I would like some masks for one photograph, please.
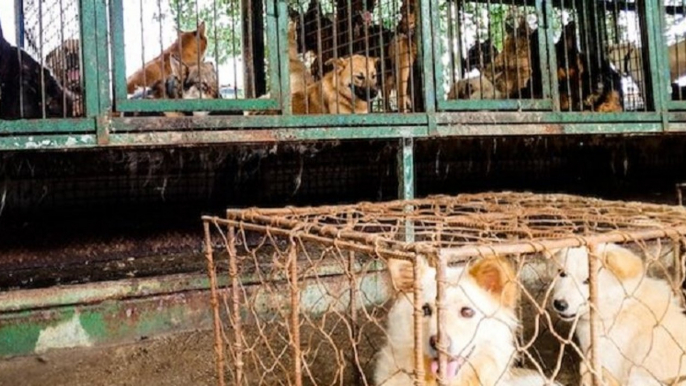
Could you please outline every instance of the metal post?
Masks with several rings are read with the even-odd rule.
[[[447,386],[447,361],[448,359],[446,355],[449,344],[448,343],[448,337],[444,328],[444,320],[446,312],[445,307],[446,283],[447,263],[447,259],[439,258],[436,265],[437,299],[436,298],[437,328],[438,336],[437,349],[439,362],[438,383],[439,386]]]
[[[211,301],[210,299],[213,312],[213,320],[214,336],[215,340],[214,345],[218,383],[219,386],[225,386],[224,371],[224,352],[219,307],[216,272],[213,257],[213,250],[211,240],[210,226],[208,221],[204,221],[203,224],[205,236],[205,255],[207,260],[208,274],[210,283]]]
[[[291,300],[291,342],[293,350],[293,361],[295,381],[295,386],[302,386],[302,370],[300,340],[300,335],[299,326],[300,328],[299,315],[300,306],[299,299],[300,293],[299,293],[297,261],[297,248],[295,240],[291,237],[288,258],[289,276]]]
[[[425,383],[425,370],[423,349],[424,345],[423,330],[423,320],[422,284],[422,274],[420,265],[418,261],[414,261],[413,265],[414,281],[413,285],[414,325],[414,357],[415,373],[414,386],[423,386]]]
[[[15,25],[16,41],[16,45],[21,48],[25,48],[25,25],[24,4],[24,0],[15,0],[14,4],[15,12]]]
[[[243,370],[242,349],[242,327],[240,311],[239,282],[235,234],[235,228],[229,225],[227,237],[227,246],[229,257],[229,277],[231,285],[232,302],[231,317],[232,326],[234,331],[235,369],[235,384],[240,386],[243,382]]]
[[[590,353],[591,373],[593,386],[601,385],[602,371],[598,346],[600,338],[600,324],[597,307],[598,291],[597,274],[600,266],[599,260],[601,257],[598,253],[597,244],[591,244],[589,247],[590,252],[588,264],[589,272],[589,282],[590,322],[591,340]]]
[[[397,155],[398,161],[398,182],[399,190],[398,194],[400,199],[409,200],[414,198],[414,143],[413,138],[401,138]],[[413,224],[410,220],[406,220],[405,223],[405,242],[414,242],[414,229]],[[413,209],[410,205],[405,208],[407,212],[411,212]]]

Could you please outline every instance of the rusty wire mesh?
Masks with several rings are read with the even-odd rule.
[[[583,371],[585,381],[600,381],[600,374],[621,383],[658,381],[664,384],[680,376],[679,359],[685,357],[686,336],[674,328],[686,321],[681,309],[684,263],[681,253],[686,232],[686,212],[683,208],[639,203],[615,202],[574,196],[503,193],[432,197],[420,200],[302,208],[228,210],[226,218],[204,217],[206,246],[215,317],[216,357],[220,384],[253,385],[411,384],[453,384],[460,377],[476,377],[476,384],[504,384],[517,377],[530,376],[544,383],[578,384]],[[455,301],[466,282],[481,283],[476,266],[494,256],[499,256],[514,273],[505,279],[505,287],[514,284],[517,302],[511,306],[490,287],[490,302],[500,305],[492,312],[480,312],[483,304],[471,298]],[[632,338],[611,342],[612,331],[627,323],[621,312],[607,311],[604,307],[618,304],[629,307],[647,307]],[[456,337],[466,333],[467,320],[464,302],[477,309],[471,342],[476,342],[465,356]],[[410,265],[403,268],[407,292],[394,291],[402,286],[401,276],[388,276],[386,262]],[[622,245],[628,254],[613,268],[607,243]],[[633,287],[616,287],[622,272],[641,276]],[[578,299],[584,295],[573,318],[562,309],[560,301]],[[485,369],[478,358],[489,350],[504,358]],[[380,379],[383,355],[392,352],[390,379]],[[458,371],[451,381],[435,378],[445,371]],[[427,275],[424,261],[437,269]],[[439,323],[428,317],[435,313],[441,314]],[[655,361],[671,364],[656,368]],[[663,358],[665,346],[672,354]],[[612,272],[615,282],[605,277]]]

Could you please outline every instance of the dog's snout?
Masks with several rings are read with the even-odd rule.
[[[432,349],[437,351],[438,340],[438,336],[436,335],[432,335],[431,337],[430,335],[429,342],[430,346]],[[447,337],[448,342],[447,346],[449,351],[452,344],[450,337]]]
[[[556,311],[560,311],[561,312],[567,310],[569,306],[566,300],[556,299],[553,302],[553,307],[554,307]]]

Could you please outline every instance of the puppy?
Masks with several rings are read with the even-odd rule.
[[[319,81],[309,86],[305,92],[297,92],[292,95],[292,102],[293,114],[365,114],[369,112],[369,102],[378,95],[377,82],[377,70],[378,58],[371,58],[359,55],[353,55],[345,58],[331,59],[334,69],[328,73]]]
[[[38,62],[22,49],[11,45],[5,39],[0,24],[0,119],[29,119],[44,118],[73,117],[81,115],[81,109],[79,104],[74,103],[75,95],[65,88],[55,79],[50,71],[42,66]]]
[[[401,18],[395,35],[389,43],[387,56],[390,63],[390,68],[384,79],[384,102],[386,106],[386,111],[390,111],[390,94],[394,89],[397,93],[397,105],[398,111],[405,112],[412,112],[412,101],[408,94],[409,77],[412,71],[412,67],[417,57],[417,46],[414,41],[415,35],[416,19],[413,0],[404,0],[400,10]]]
[[[598,351],[601,365],[608,374],[605,378],[614,379],[620,385],[636,385],[686,384],[686,381],[672,382],[686,374],[686,316],[671,288],[665,281],[647,277],[642,259],[631,251],[615,244],[602,244],[598,246],[599,268],[597,275],[598,296],[596,307],[598,314],[600,337]],[[561,249],[553,254],[553,261],[560,272],[553,283],[552,307],[562,321],[577,321],[575,333],[579,340],[583,353],[588,356],[591,345],[588,262],[590,253],[586,247]],[[589,385],[591,376],[582,362],[582,380],[584,385]]]
[[[46,57],[46,66],[51,70],[62,85],[71,91],[77,94],[82,94],[81,59],[81,54],[80,40],[76,39],[66,39],[64,43],[50,52]]]
[[[441,322],[447,337],[447,357],[446,380],[448,385],[533,385],[540,386],[546,384],[546,379],[533,371],[512,368],[512,363],[516,354],[515,341],[515,331],[518,326],[516,308],[519,297],[519,291],[511,264],[502,258],[488,256],[467,267],[450,267],[446,273],[447,286],[444,301],[445,310]],[[388,315],[387,334],[388,341],[378,354],[374,377],[376,386],[404,386],[413,384],[415,346],[413,315],[415,307],[411,287],[412,268],[409,262],[390,260],[389,269],[395,287],[406,292],[399,294]],[[420,260],[422,291],[422,340],[421,347],[426,384],[432,386],[437,384],[438,372],[438,355],[436,299],[436,270]]]
[[[501,99],[505,97],[491,82],[487,77],[483,75],[460,80],[453,84],[453,85],[447,96],[447,99]]]
[[[198,62],[198,57],[202,63],[207,46],[207,38],[205,32],[205,24],[203,21],[195,31],[184,32],[179,30],[177,40],[167,48],[157,57],[145,64],[143,68],[137,71],[127,79],[127,91],[130,95],[139,87],[148,87],[161,80],[164,80],[172,72],[170,61],[172,54],[178,57],[184,64],[189,66]]]

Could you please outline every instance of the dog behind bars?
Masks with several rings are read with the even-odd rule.
[[[33,119],[45,116],[46,118],[69,117],[80,115],[80,108],[75,108],[74,95],[67,90],[57,81],[49,70],[39,64],[36,60],[23,50],[10,44],[5,39],[0,24],[0,119]]]
[[[148,62],[140,69],[130,76],[127,80],[127,91],[130,95],[135,92],[138,87],[148,87],[161,80],[164,80],[172,71],[170,60],[172,54],[177,56],[184,64],[189,66],[200,61],[202,64],[207,46],[207,38],[206,34],[205,23],[201,22],[195,31],[179,31],[176,41],[168,47],[157,57]]]
[[[369,102],[378,95],[377,80],[377,70],[378,58],[372,58],[359,55],[354,55],[344,58],[332,59],[333,70],[327,73],[322,79],[308,87],[305,92],[297,92],[292,95],[292,106],[294,114],[365,114],[369,112]]]

